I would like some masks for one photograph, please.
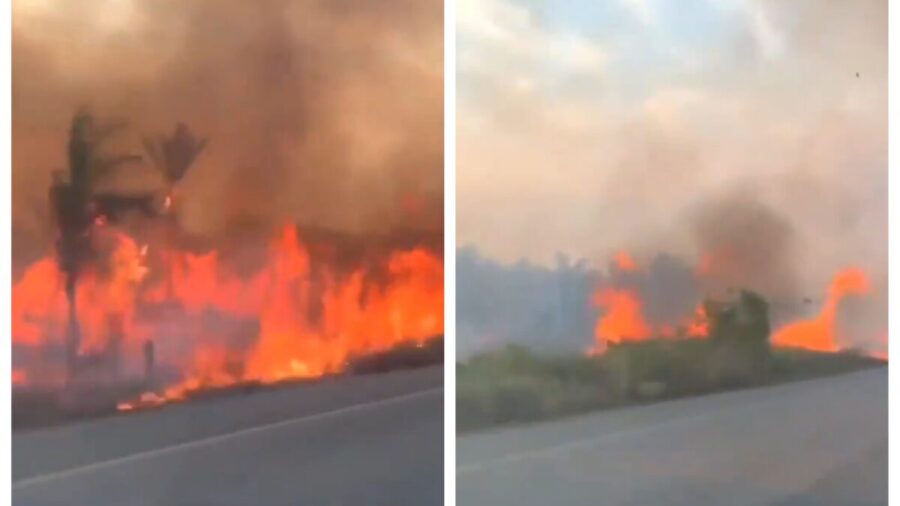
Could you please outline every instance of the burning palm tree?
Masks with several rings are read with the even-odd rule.
[[[76,289],[79,277],[94,255],[92,243],[92,227],[97,220],[105,217],[104,213],[108,211],[110,194],[100,195],[97,191],[97,184],[107,178],[119,167],[125,164],[142,160],[139,155],[123,155],[103,156],[100,151],[100,146],[115,133],[127,125],[120,119],[100,124],[87,110],[80,110],[74,115],[71,124],[68,148],[69,177],[67,182],[62,172],[56,172],[50,191],[50,199],[54,212],[58,233],[56,245],[60,267],[65,276],[65,287],[68,303],[68,318],[66,338],[66,351],[68,376],[70,380],[74,377],[81,335],[77,314]]]
[[[163,176],[165,183],[165,210],[170,220],[170,225],[167,230],[169,246],[171,250],[171,223],[175,218],[175,188],[184,177],[190,167],[207,144],[207,139],[201,139],[194,135],[184,123],[179,122],[170,136],[162,135],[144,138],[144,148]],[[171,265],[173,260],[170,256],[167,283],[167,288],[170,299],[173,294],[172,270]]]
[[[185,175],[190,167],[207,144],[207,140],[196,137],[184,123],[178,123],[170,136],[161,135],[144,138],[144,148],[164,177],[166,188],[167,209],[171,206],[175,188]]]

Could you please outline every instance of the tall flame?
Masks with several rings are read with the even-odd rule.
[[[144,339],[156,340],[159,354],[180,370],[182,379],[159,392],[149,392],[120,408],[125,410],[184,398],[188,391],[246,381],[272,382],[288,378],[313,377],[342,370],[355,355],[381,351],[406,341],[421,342],[443,332],[443,264],[441,259],[423,248],[393,251],[373,270],[371,264],[346,274],[326,266],[314,271],[309,254],[293,226],[286,226],[269,246],[267,267],[244,279],[222,266],[217,250],[202,255],[178,251],[157,252],[165,255],[167,275],[151,280],[144,262],[147,250],[125,234],[105,225],[113,234],[109,238],[115,245],[106,268],[88,271],[78,283],[78,310],[83,336],[83,353],[102,351],[115,337],[125,340],[126,352],[138,354]],[[61,274],[53,258],[47,257],[31,265],[13,288],[13,340],[17,345],[36,347],[63,340],[67,310]],[[211,313],[233,321],[256,322],[251,327],[231,325],[230,332],[243,332],[237,340],[218,332],[207,319]],[[21,384],[31,377],[25,363],[16,377]],[[151,307],[176,307],[162,318]],[[170,315],[177,323],[168,323]]]
[[[602,313],[597,319],[594,330],[595,343],[590,353],[602,353],[607,345],[630,341],[639,341],[654,338],[663,338],[706,337],[708,333],[708,321],[702,304],[697,305],[694,313],[674,322],[649,322],[644,313],[644,305],[638,290],[622,287],[602,287],[593,294],[592,305],[601,309]],[[629,272],[639,272],[640,267],[631,255],[626,250],[620,250],[614,258],[614,267],[620,271]]]
[[[694,312],[677,321],[652,321],[647,318],[641,294],[637,288],[618,286],[603,286],[594,293],[591,303],[602,311],[596,321],[594,332],[595,343],[590,353],[602,353],[609,344],[658,338],[703,338],[709,336],[709,321],[702,301],[696,304]],[[804,348],[816,351],[829,352],[839,351],[847,342],[846,336],[841,336],[838,321],[838,311],[841,303],[848,297],[866,295],[870,290],[870,283],[865,273],[859,268],[851,267],[839,271],[833,278],[827,292],[824,304],[815,318],[792,322],[778,329],[771,335],[770,341],[774,346]],[[625,272],[639,272],[639,266],[627,251],[621,250],[613,259],[612,268]],[[701,257],[695,275],[701,278],[714,276],[712,255],[706,254]],[[880,338],[878,350],[870,350],[871,356],[886,357],[887,341],[885,331]]]
[[[839,304],[844,298],[854,295],[865,295],[869,290],[869,280],[863,271],[857,268],[848,268],[837,273],[833,279],[827,293],[826,300],[817,317],[813,319],[794,322],[779,329],[772,337],[772,343],[779,346],[798,347],[818,351],[834,352],[840,350],[841,340],[839,334],[837,322],[837,315]]]
[[[600,343],[619,343],[623,341],[643,340],[652,336],[652,330],[645,320],[642,311],[642,304],[636,292],[630,290],[607,288],[599,291],[595,294],[594,301],[595,305],[605,309],[605,314],[598,319],[595,329],[595,336]]]

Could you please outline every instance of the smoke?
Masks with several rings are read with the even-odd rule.
[[[640,23],[613,2],[596,11],[580,10],[578,19],[589,19],[595,29],[586,30],[567,13],[520,0],[488,0],[468,3],[460,18],[458,142],[458,243],[471,244],[501,265],[512,266],[520,257],[551,269],[556,251],[583,257],[600,270],[621,249],[629,251],[643,268],[641,274],[627,273],[618,282],[641,293],[648,319],[666,319],[696,294],[749,287],[769,299],[774,325],[796,317],[815,317],[834,273],[853,265],[865,271],[873,287],[862,304],[870,309],[850,311],[875,329],[887,327],[887,270],[887,4],[884,0],[779,2],[772,0],[678,4],[657,1],[652,7],[657,24]],[[676,258],[677,272],[689,272],[707,262],[713,272],[690,283],[663,281],[661,275],[648,273],[659,254]],[[566,64],[575,47],[579,54],[606,57],[588,65]],[[696,30],[697,19],[703,19],[709,30]]]
[[[686,261],[670,253],[657,253],[648,264],[632,271],[624,271],[613,266],[609,268],[610,275],[607,282],[598,284],[598,286],[612,286],[616,288],[627,288],[638,294],[643,305],[642,310],[648,322],[659,324],[672,324],[678,322],[693,311],[702,293],[693,267]]]
[[[797,298],[798,280],[794,272],[796,267],[795,256],[796,250],[795,235],[791,225],[774,210],[745,193],[735,193],[705,201],[697,207],[690,223],[698,252],[702,252],[700,270],[715,284],[709,288],[719,291],[738,288],[754,290],[770,298],[783,299]]]
[[[683,323],[706,297],[730,298],[739,290],[753,290],[768,301],[771,323],[777,328],[791,322],[815,317],[829,298],[828,283],[810,289],[804,283],[806,250],[800,235],[789,218],[768,204],[755,192],[745,188],[702,198],[675,221],[671,233],[690,239],[695,256],[666,251],[656,236],[635,256],[623,250],[601,267],[582,259],[573,263],[560,253],[553,268],[522,261],[508,265],[485,256],[472,245],[458,252],[457,304],[460,357],[512,343],[548,350],[585,350],[592,342],[593,323],[605,311],[588,303],[598,290],[610,288],[634,294],[640,305],[640,315],[653,329],[674,328]],[[840,346],[880,353],[886,349],[886,287],[875,283],[866,292],[843,298],[837,308],[834,332]]]
[[[87,105],[100,115],[125,117],[131,124],[113,149],[140,153],[140,136],[168,131],[180,120],[211,141],[182,184],[181,226],[194,233],[213,237],[275,227],[287,221],[350,233],[376,234],[404,230],[434,234],[442,225],[442,3],[405,0],[373,3],[348,0],[266,1],[123,2],[53,1],[40,4],[18,0],[14,4],[13,39],[13,220],[17,257],[26,259],[41,246],[45,252],[50,236],[46,194],[52,170],[66,167],[64,152],[68,121],[77,107]],[[147,162],[113,183],[123,189],[157,187],[160,181]]]
[[[573,262],[563,256],[557,257],[557,264],[552,268],[521,262],[511,265],[505,265],[485,257],[473,247],[460,249],[457,254],[457,354],[462,358],[486,349],[499,347],[509,343],[525,344],[538,349],[561,349],[583,351],[589,343],[595,313],[588,303],[599,274],[582,261]]]

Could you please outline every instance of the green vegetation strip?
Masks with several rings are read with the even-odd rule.
[[[851,352],[824,353],[795,349],[773,349],[759,364],[736,350],[708,340],[652,340],[612,347],[606,354],[598,356],[566,355],[549,356],[536,354],[523,347],[514,346],[476,356],[457,367],[457,425],[459,431],[468,431],[500,425],[541,420],[612,407],[711,393],[731,389],[750,387],[840,373],[884,365],[883,361]]]

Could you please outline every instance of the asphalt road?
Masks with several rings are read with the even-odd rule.
[[[887,505],[888,383],[887,367],[846,375],[597,413],[552,422],[467,435],[459,439],[457,451],[457,503],[462,506],[592,505],[677,506],[717,505],[788,506]]]
[[[130,414],[64,426],[13,434],[13,504],[19,506],[88,505],[186,505],[194,506],[259,505],[441,505],[443,494],[443,368],[433,368],[330,380],[320,383],[177,405],[162,410]]]

